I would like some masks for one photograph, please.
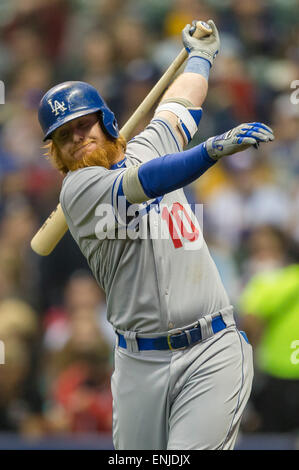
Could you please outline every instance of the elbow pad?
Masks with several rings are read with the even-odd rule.
[[[170,98],[161,102],[161,103],[156,110],[155,114],[161,111],[166,111],[171,112],[177,116],[177,124],[180,130],[184,140],[185,146],[189,143],[198,129],[199,124],[202,116],[203,111],[201,107],[195,107],[188,101],[183,99],[177,98]]]

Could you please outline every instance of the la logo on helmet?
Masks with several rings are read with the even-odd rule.
[[[52,102],[52,99],[49,99],[48,102],[51,107],[53,113],[55,113],[56,117],[59,113],[60,112],[64,113],[67,109],[64,102],[60,102],[57,100],[54,101],[54,105]]]

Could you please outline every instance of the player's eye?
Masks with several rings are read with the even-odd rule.
[[[83,128],[87,128],[88,127],[90,123],[89,124],[89,120],[85,120],[87,121],[82,121],[79,123],[79,127]]]
[[[61,132],[59,135],[59,140],[66,140],[66,139],[68,136],[69,132],[65,130],[66,131]]]

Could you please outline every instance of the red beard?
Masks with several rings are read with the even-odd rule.
[[[105,143],[97,147],[94,151],[90,152],[85,152],[79,160],[70,160],[67,165],[70,171],[74,171],[78,169],[87,167],[92,166],[102,166],[108,169],[110,168],[112,164],[124,158],[124,153],[126,144],[124,139],[120,136],[118,139],[112,140],[107,139]]]
[[[79,160],[77,160],[70,155],[67,157],[62,157],[61,153],[57,144],[53,141],[44,148],[48,148],[46,155],[50,158],[54,166],[65,175],[69,171],[75,171],[78,169],[90,166],[102,166],[108,169],[115,163],[124,158],[124,153],[126,149],[126,140],[121,135],[116,139],[107,139],[103,145],[97,147],[92,153],[85,152]],[[84,143],[87,144],[89,140]]]

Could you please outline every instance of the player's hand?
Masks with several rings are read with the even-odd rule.
[[[190,57],[194,56],[201,57],[209,61],[212,67],[215,58],[219,51],[220,47],[220,40],[218,31],[216,26],[212,20],[210,20],[207,22],[212,29],[212,33],[208,36],[198,39],[190,35],[190,31],[195,25],[196,27],[197,20],[192,21],[192,26],[189,24],[183,29],[182,33],[182,37],[183,43]]]
[[[221,135],[209,138],[204,144],[205,147],[209,155],[212,159],[217,160],[224,156],[240,152],[252,146],[258,148],[259,143],[273,141],[274,137],[273,130],[265,124],[257,122],[249,123],[242,124],[232,129]]]

